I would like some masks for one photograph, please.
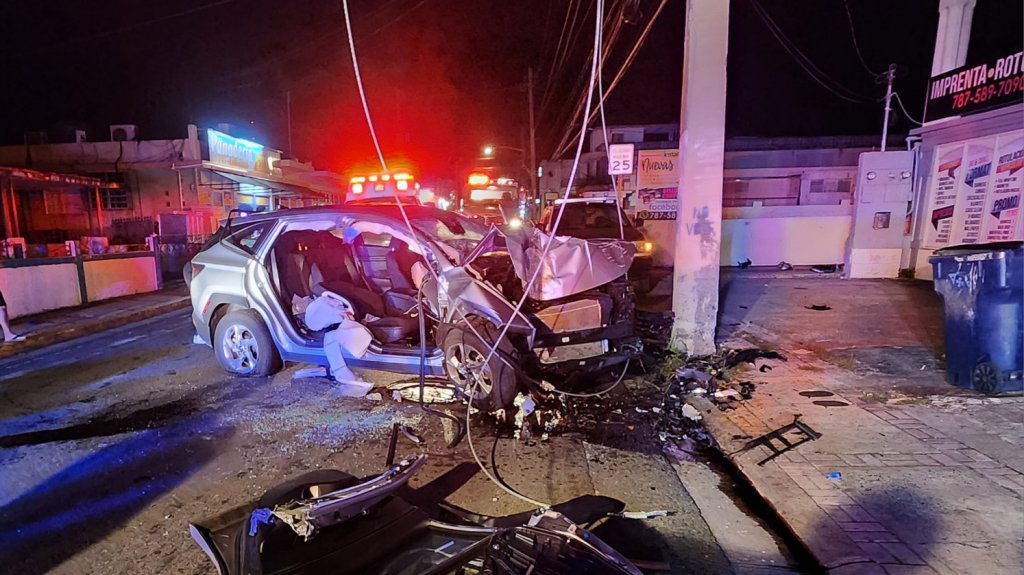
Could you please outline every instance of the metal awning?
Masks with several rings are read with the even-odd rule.
[[[243,172],[204,160],[200,165],[194,165],[228,180],[228,182],[202,182],[204,186],[217,190],[233,191],[248,194],[273,196],[279,198],[317,198],[322,197],[323,193],[306,186],[287,181],[287,177],[268,174],[254,174],[250,172]]]

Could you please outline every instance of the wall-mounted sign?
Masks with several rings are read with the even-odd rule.
[[[1020,102],[1024,96],[1024,52],[1018,52],[981,64],[964,66],[931,78],[929,86],[924,117],[925,123],[946,117],[964,115]]]
[[[609,163],[609,175],[623,175],[632,174],[634,170],[634,144],[612,144],[608,147]]]
[[[952,245],[1024,239],[1024,220],[1021,216],[1021,196],[1024,189],[1024,131],[1016,131],[985,138],[947,144],[936,149],[929,184],[929,203],[926,218],[925,247],[934,249]]]
[[[271,174],[275,163],[280,160],[280,151],[267,148],[260,144],[231,136],[215,130],[209,129],[207,135],[210,162],[227,168],[248,172]]]
[[[677,201],[679,178],[679,152],[676,148],[669,150],[642,150],[637,153],[637,184],[636,217],[645,220],[676,220]]]

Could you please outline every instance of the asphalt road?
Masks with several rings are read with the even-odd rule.
[[[296,365],[269,379],[230,378],[219,369],[209,348],[192,344],[188,311],[180,311],[0,361],[0,571],[7,573],[214,573],[212,566],[188,536],[187,524],[255,499],[269,488],[308,469],[337,468],[360,476],[378,472],[383,466],[391,424],[396,420],[414,427],[427,440],[424,448],[405,443],[399,453],[428,452],[429,464],[411,484],[418,488],[444,475],[451,503],[482,514],[498,515],[527,510],[531,507],[499,490],[473,464],[465,442],[453,450],[446,450],[443,425],[411,403],[342,398],[333,386],[321,380],[291,380]],[[496,432],[493,423],[479,420],[472,429],[477,448],[507,483],[535,498],[554,503],[592,492],[621,499],[633,511],[668,510],[673,515],[642,521],[621,520],[607,529],[614,545],[632,558],[669,562],[674,573],[752,572],[726,557],[696,503],[680,482],[680,475],[651,442],[653,424],[641,417],[616,421],[602,415],[596,428],[552,436],[548,441],[524,442]],[[715,506],[730,505],[713,483],[704,483],[698,502],[714,495]],[[641,387],[623,386],[623,395],[613,400],[625,405],[644,393]],[[404,379],[400,376],[363,372],[378,386]],[[445,407],[465,416],[464,407],[454,404]]]

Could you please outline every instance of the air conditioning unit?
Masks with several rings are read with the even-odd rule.
[[[131,124],[122,124],[118,125],[110,125],[110,137],[111,141],[132,141],[137,140],[138,132],[138,126]]]

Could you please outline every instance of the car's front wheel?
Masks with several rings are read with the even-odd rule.
[[[271,375],[281,368],[281,358],[266,326],[260,317],[251,310],[230,312],[219,321],[215,330],[214,347],[218,361],[224,370],[236,375],[257,377]]]
[[[477,333],[491,339],[489,324],[481,323],[474,323],[475,331],[458,327],[448,330],[441,344],[445,355],[445,369],[450,380],[468,397],[472,393],[471,402],[474,407],[488,412],[512,407],[518,388],[515,371],[500,357],[497,351],[485,362],[491,348],[490,342],[485,342]],[[508,352],[506,346],[498,346],[507,358]]]

